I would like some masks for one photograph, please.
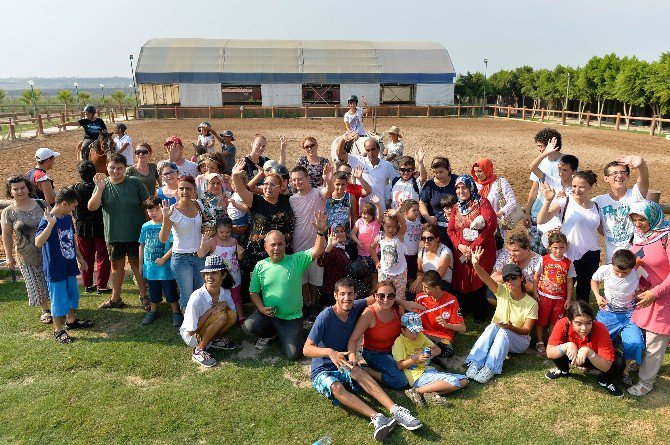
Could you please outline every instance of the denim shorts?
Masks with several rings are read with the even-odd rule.
[[[465,375],[440,372],[433,368],[427,367],[422,375],[414,382],[413,387],[416,388],[422,387],[438,381],[444,381],[452,386],[457,388],[461,388],[460,379],[466,379]]]
[[[339,382],[343,384],[347,390],[354,394],[358,394],[362,388],[351,378],[350,369],[343,369],[345,370],[322,371],[313,379],[312,384],[313,386],[318,392],[326,397],[336,406],[340,405],[340,403],[332,394],[331,388],[333,384]]]

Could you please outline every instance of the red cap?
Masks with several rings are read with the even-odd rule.
[[[164,146],[168,146],[174,144],[176,144],[183,145],[181,140],[179,137],[175,136],[170,136],[172,137],[167,138],[164,144]]]

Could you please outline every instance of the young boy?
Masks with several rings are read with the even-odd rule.
[[[534,277],[535,298],[538,302],[538,318],[535,326],[537,339],[536,350],[539,355],[546,355],[546,349],[543,339],[545,326],[549,325],[548,331],[552,332],[555,322],[564,316],[564,312],[571,304],[573,284],[576,273],[573,262],[564,255],[567,248],[567,237],[558,231],[554,231],[548,234],[549,253],[543,256]]]
[[[229,290],[234,284],[233,278],[229,273],[223,258],[217,255],[213,255],[206,258],[205,269],[201,270],[205,283],[201,288],[195,290],[189,299],[184,314],[184,321],[180,328],[180,335],[187,345],[192,348],[192,360],[204,367],[213,367],[218,362],[206,351],[210,347],[216,349],[233,350],[237,347],[236,343],[223,337],[224,333],[234,325],[237,319],[234,303]]]
[[[166,301],[170,303],[173,314],[173,326],[177,327],[181,326],[183,319],[179,305],[179,298],[176,281],[171,270],[170,259],[172,252],[172,234],[166,243],[159,242],[159,234],[163,221],[163,214],[160,208],[161,200],[156,196],[152,196],[143,204],[151,220],[143,224],[139,239],[139,248],[140,268],[143,278],[147,280],[150,308],[147,312],[142,322],[143,325],[149,325],[158,318],[157,309],[164,293]]]
[[[634,360],[637,364],[641,363],[645,343],[641,330],[631,320],[639,284],[639,277],[637,272],[634,268],[636,264],[636,256],[628,249],[618,249],[612,256],[612,263],[600,266],[593,276],[591,282],[591,288],[594,293],[599,309],[596,319],[606,326],[612,339],[620,335],[623,346],[623,356],[627,363],[622,379],[627,386],[633,383],[629,376],[629,365]],[[604,283],[604,293],[600,293],[600,283]]]
[[[79,273],[77,262],[84,272],[88,267],[75,242],[73,221],[71,214],[79,202],[79,194],[70,188],[63,188],[56,197],[54,207],[50,210],[46,209],[36,231],[35,246],[42,249],[43,269],[46,280],[51,301],[51,311],[53,319],[55,340],[61,344],[69,344],[73,340],[63,328],[63,318],[68,329],[89,328],[94,324],[89,320],[83,320],[76,318],[74,310],[78,308],[79,296],[76,277]]]
[[[403,202],[402,208],[404,212],[406,221],[406,230],[403,244],[407,266],[407,277],[409,284],[416,279],[418,266],[417,261],[421,236],[421,224],[418,201],[412,199],[408,199]]]
[[[428,365],[429,360],[441,352],[440,348],[436,345],[422,333],[423,328],[420,315],[409,311],[401,316],[401,333],[395,341],[392,348],[392,354],[399,369],[404,371],[411,388],[404,392],[417,406],[434,405],[447,405],[446,400],[442,396],[467,386],[468,380],[465,375],[439,372]]]
[[[411,199],[419,201],[422,185],[427,181],[427,172],[424,165],[424,153],[423,149],[419,149],[417,156],[417,161],[419,165],[419,178],[415,178],[416,167],[414,158],[410,156],[402,156],[399,160],[399,172],[400,176],[391,180],[391,207],[394,209],[400,208],[404,201]]]
[[[89,104],[84,108],[85,118],[75,121],[68,122],[58,125],[58,128],[65,128],[69,126],[81,126],[84,130],[84,138],[82,142],[81,153],[82,160],[88,160],[89,158],[91,144],[96,141],[99,135],[107,130],[105,123],[100,117],[95,117],[97,110],[93,105]]]
[[[444,367],[444,359],[453,357],[454,353],[453,343],[455,332],[466,333],[466,327],[457,299],[452,295],[441,288],[442,280],[438,272],[433,269],[424,273],[421,280],[423,292],[417,295],[415,302],[425,307],[424,311],[420,313],[425,335],[441,349],[436,362]]]

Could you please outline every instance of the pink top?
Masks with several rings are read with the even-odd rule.
[[[368,223],[362,218],[360,218],[356,221],[355,226],[357,229],[357,237],[361,242],[362,246],[359,246],[358,252],[360,257],[370,257],[370,247],[376,237],[379,233],[381,227],[379,221],[375,219],[372,222]]]
[[[657,298],[651,305],[645,308],[636,307],[633,313],[632,321],[641,328],[662,335],[670,335],[670,243],[667,236],[645,246],[634,244],[631,250],[638,257],[637,271],[640,278],[640,291],[650,290],[656,294]]]

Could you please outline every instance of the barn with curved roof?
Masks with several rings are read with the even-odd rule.
[[[140,95],[140,102],[145,105],[218,106],[229,104],[261,104],[265,106],[299,106],[305,104],[345,104],[349,95],[365,96],[369,105],[390,104],[444,105],[453,103],[455,72],[448,51],[438,43],[422,41],[349,41],[301,40],[154,39],[153,39],[143,45],[137,62],[136,77]]]

